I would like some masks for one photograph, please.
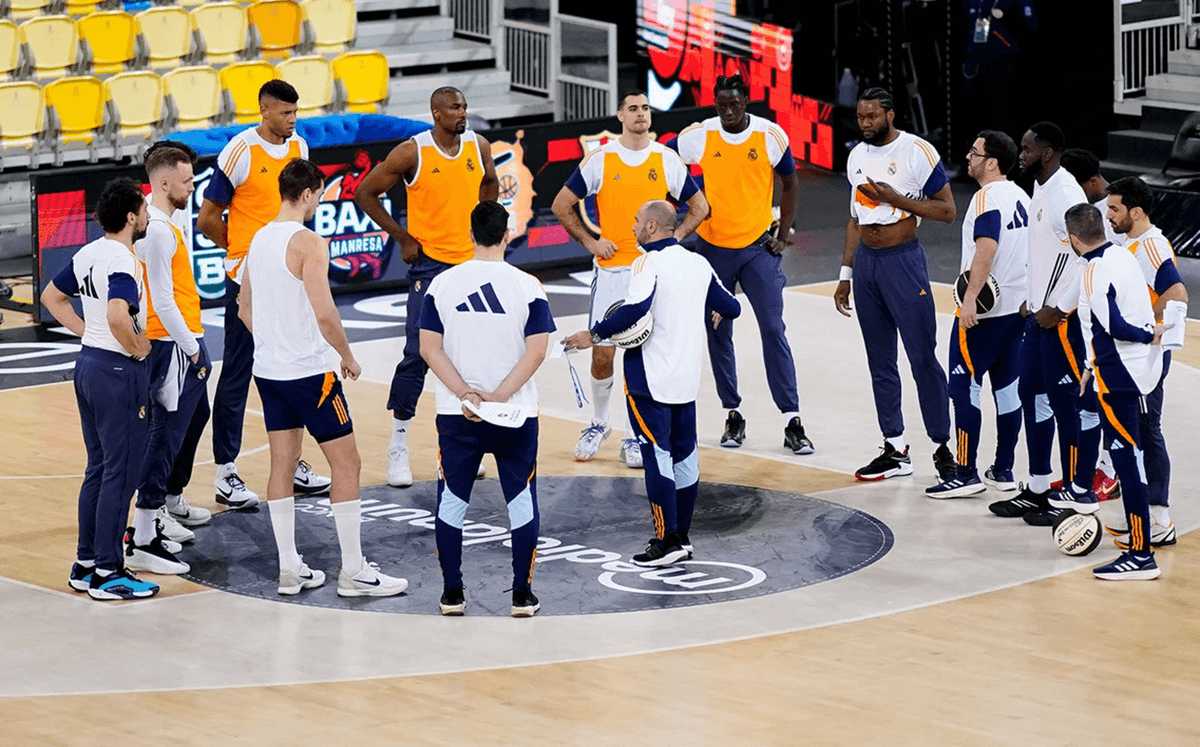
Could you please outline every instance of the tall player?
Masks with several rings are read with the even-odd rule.
[[[99,601],[153,597],[160,587],[137,578],[123,563],[122,536],[145,450],[149,389],[147,357],[152,347],[144,333],[145,299],[142,268],[133,251],[133,243],[144,235],[149,215],[140,185],[126,178],[107,183],[94,212],[105,236],[82,247],[42,293],[41,301],[56,320],[83,340],[74,375],[74,385],[88,461],[79,495],[79,536],[76,559],[70,573],[69,586]],[[74,295],[80,298],[84,319],[77,316],[69,299]]]
[[[275,218],[280,208],[278,177],[285,165],[296,158],[308,158],[308,145],[295,131],[298,94],[286,81],[274,80],[266,82],[258,92],[262,123],[237,134],[220,153],[197,219],[197,227],[216,245],[226,250],[224,349],[221,372],[212,404],[214,459],[217,465],[216,501],[235,509],[251,508],[259,503],[258,495],[248,489],[238,474],[235,462],[241,447],[245,409],[252,372],[254,339],[238,317],[238,295],[240,291],[242,266],[255,232]],[[317,494],[329,490],[330,480],[311,471],[307,462],[299,461],[294,480],[294,491],[300,495]],[[228,222],[221,216],[228,210]]]
[[[663,200],[669,195],[688,204],[689,211],[674,232],[675,239],[687,238],[709,214],[708,204],[677,153],[650,139],[652,116],[647,96],[641,91],[629,91],[620,98],[617,117],[623,129],[620,136],[587,155],[553,201],[552,210],[566,231],[594,256],[594,264],[589,325],[599,322],[613,305],[625,299],[631,276],[630,267],[641,253],[636,236],[631,229],[640,206],[651,200]],[[593,409],[592,422],[584,429],[573,451],[578,461],[592,460],[612,430],[609,424],[609,405],[613,383],[615,348],[607,341],[592,347],[591,381]],[[588,195],[595,195],[602,236],[595,238],[588,232],[576,211],[576,205]],[[630,468],[642,468],[642,454],[626,419],[620,458]]]
[[[1029,524],[1049,526],[1066,509],[1093,513],[1098,507],[1091,486],[1100,440],[1093,432],[1081,438],[1079,432],[1101,427],[1091,398],[1079,399],[1079,384],[1083,361],[1084,343],[1076,310],[1084,262],[1071,250],[1064,217],[1068,209],[1088,199],[1072,175],[1059,165],[1066,140],[1060,128],[1048,121],[1032,125],[1022,138],[1019,161],[1023,170],[1035,177],[1030,213],[1028,292],[1022,312],[1027,318],[1019,387],[1023,407],[1030,474],[1029,484],[1014,498],[994,503],[988,509],[1003,517],[1023,517]],[[1055,500],[1065,505],[1051,507],[1051,461],[1056,425],[1065,490]],[[1081,474],[1087,476],[1086,485],[1074,485],[1077,465]]]
[[[1188,303],[1188,292],[1177,269],[1172,245],[1159,228],[1151,223],[1149,215],[1154,199],[1153,190],[1143,181],[1135,177],[1124,177],[1107,186],[1107,220],[1112,230],[1124,235],[1127,247],[1134,255],[1145,283],[1149,288],[1155,319],[1161,322],[1166,304],[1171,301]],[[1150,546],[1158,547],[1176,544],[1176,532],[1169,515],[1170,460],[1161,428],[1165,379],[1170,368],[1171,351],[1164,351],[1162,375],[1152,391],[1145,396],[1146,412],[1143,422],[1143,437],[1150,517]],[[1117,545],[1127,550],[1128,539],[1118,538]],[[1122,536],[1128,532],[1127,525],[1122,532],[1120,527],[1110,531]]]
[[[699,164],[704,170],[704,193],[713,212],[697,229],[697,251],[708,260],[731,294],[739,284],[754,310],[762,341],[764,365],[773,400],[784,416],[784,447],[799,455],[814,452],[801,421],[795,366],[783,319],[783,289],[787,280],[779,268],[797,210],[798,192],[794,161],[785,131],[768,120],[746,113],[750,90],[740,76],[718,77],[714,89],[717,116],[686,127],[672,144],[687,164]],[[729,319],[708,333],[709,356],[721,405],[729,411],[721,446],[740,447],[745,437],[745,419],[738,410],[741,400],[738,390],[732,323]],[[781,177],[780,218],[776,235],[770,233],[775,175]]]
[[[407,589],[407,580],[385,575],[364,557],[361,547],[360,461],[348,408],[338,374],[355,381],[362,371],[351,350],[329,288],[327,242],[303,225],[314,217],[323,189],[323,176],[319,168],[305,158],[288,162],[278,177],[281,206],[275,220],[262,227],[251,242],[240,300],[240,315],[255,341],[253,373],[262,402],[271,455],[271,470],[268,485],[268,506],[279,555],[278,593],[289,596],[324,584],[325,574],[304,564],[295,544],[293,479],[306,429],[320,445],[334,473],[330,502],[342,555],[337,592],[342,597],[393,596]]]
[[[394,372],[387,407],[393,414],[393,432],[389,447],[387,481],[393,487],[409,487],[413,483],[407,436],[429,368],[420,354],[420,319],[424,296],[432,279],[446,269],[471,259],[475,252],[470,236],[470,213],[479,202],[498,199],[498,184],[489,141],[467,129],[467,102],[459,89],[445,86],[434,91],[430,100],[434,128],[401,143],[368,174],[356,191],[355,200],[400,246],[402,259],[410,265],[404,352]],[[380,196],[402,181],[407,193],[407,228],[401,227],[383,206]],[[476,476],[483,477],[482,463]]]
[[[1019,312],[1026,293],[1026,265],[1028,254],[1028,195],[1005,177],[1017,162],[1018,149],[1010,137],[996,130],[981,131],[967,155],[967,173],[980,185],[963,220],[961,271],[970,271],[968,284],[950,336],[949,391],[954,408],[957,437],[957,475],[925,490],[933,498],[955,498],[981,493],[990,485],[1002,490],[1015,490],[1012,469],[1021,423],[1021,408],[1018,385],[1020,347],[1025,323]],[[997,441],[995,459],[981,481],[976,465],[982,416],[978,400],[985,372],[989,377],[997,414]],[[989,276],[996,278],[1001,293],[992,310],[979,314],[976,301]]]
[[[865,90],[857,105],[858,124],[863,140],[850,153],[847,172],[851,187],[851,217],[847,225],[843,261],[834,298],[837,311],[850,317],[851,280],[868,360],[878,420],[885,440],[878,457],[856,472],[857,479],[872,481],[913,473],[901,410],[901,387],[897,363],[897,333],[902,340],[912,368],[927,436],[937,445],[933,460],[940,479],[951,479],[958,473],[955,457],[947,445],[951,434],[946,376],[936,356],[936,316],[925,255],[916,233],[920,217],[952,224],[957,214],[943,162],[929,142],[894,127],[893,98],[882,87]]]

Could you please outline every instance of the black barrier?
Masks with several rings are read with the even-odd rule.
[[[550,212],[550,205],[584,154],[619,134],[619,123],[615,117],[481,132],[491,143],[500,185],[500,199],[511,213],[509,261],[523,267],[589,262],[591,255],[568,235]],[[330,242],[330,278],[335,292],[393,287],[403,284],[406,270],[392,239],[354,203],[354,191],[371,168],[385,158],[396,142],[379,142],[311,149],[310,157],[326,174],[326,189],[316,217],[316,230]],[[143,181],[145,172],[139,167],[109,167],[37,172],[31,175],[35,295],[70,259],[80,247],[102,235],[99,226],[90,217],[103,186],[112,179],[125,176]],[[196,189],[191,206],[193,268],[204,305],[217,306],[224,293],[223,251],[196,230],[194,223],[216,159],[212,156],[201,159],[196,168]],[[692,108],[654,114],[655,137],[665,141],[687,125],[714,114],[711,108]],[[405,214],[404,189],[399,185],[388,192],[385,203],[402,226]],[[599,223],[592,198],[580,204],[584,224],[598,234]],[[764,104],[751,104],[752,113],[771,116]],[[35,322],[47,321],[38,305],[34,313]]]
[[[1200,193],[1160,189],[1155,188],[1155,203],[1151,211],[1151,222],[1161,229],[1178,256],[1200,258]]]

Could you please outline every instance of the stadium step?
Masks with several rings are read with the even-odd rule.
[[[358,13],[370,13],[396,11],[431,10],[435,12],[440,9],[440,0],[358,0],[355,7]]]
[[[446,41],[409,45],[387,55],[389,67],[394,71],[405,68],[473,62],[495,62],[496,51],[490,44],[462,39],[453,38]]]
[[[500,93],[493,93],[487,96],[477,96],[467,93],[468,105],[468,113],[491,121],[530,117],[541,117],[553,113],[553,104],[546,98],[506,90]],[[385,113],[394,116],[403,117],[426,122],[431,121],[427,94],[419,98],[415,94],[398,96],[393,87],[392,102]],[[441,76],[429,76],[432,80],[426,85],[429,93],[446,79]]]
[[[358,24],[357,49],[376,49],[388,55],[394,49],[410,45],[424,44],[450,41],[453,37],[453,19],[440,16],[428,16],[408,19],[391,19],[364,21]]]
[[[1168,56],[1168,71],[1173,74],[1200,76],[1200,50],[1188,49],[1184,48],[1172,51]]]
[[[1140,129],[1138,130],[1121,130],[1108,132],[1108,158],[1117,162],[1146,164],[1148,168],[1160,168],[1170,154],[1175,134],[1168,134]]]
[[[441,86],[452,85],[462,91],[468,102],[469,109],[473,110],[476,105],[474,100],[508,94],[511,78],[506,70],[493,70],[472,70],[456,73],[452,76],[441,74],[393,76],[390,81],[391,101],[398,103],[410,102],[418,104],[428,116],[428,98],[433,91]]]
[[[1143,130],[1175,136],[1186,120],[1195,110],[1178,104],[1174,107],[1157,105],[1163,102],[1143,101],[1141,113],[1142,118],[1138,128]]]
[[[1200,110],[1200,76],[1183,75],[1172,73],[1167,73],[1148,77],[1146,83],[1146,98],[1151,99],[1186,104]]]

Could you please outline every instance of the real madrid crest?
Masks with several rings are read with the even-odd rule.
[[[648,176],[651,181],[657,181],[658,175],[656,169],[650,168]]]
[[[197,376],[201,381],[207,377],[207,367],[203,367],[199,369]]]
[[[1045,209],[1039,208],[1036,218],[1039,223],[1042,219],[1043,215],[1043,210]]]
[[[422,281],[420,280],[416,280],[414,284],[414,288],[416,292],[420,292],[422,287]]]
[[[146,415],[146,409],[145,405],[140,407],[138,415],[139,419],[145,419]]]
[[[466,160],[466,164],[468,171],[475,171],[475,166],[472,159],[469,156]]]
[[[754,161],[758,159],[757,148],[751,147],[748,153],[748,160]]]
[[[890,176],[894,176],[897,172],[897,166],[895,162],[893,162],[888,165],[887,174]]]

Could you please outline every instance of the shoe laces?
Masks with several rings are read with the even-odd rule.
[[[312,472],[310,464],[305,461],[306,460],[301,459],[298,463],[298,471],[305,474],[309,474]]]
[[[580,432],[585,436],[589,437],[602,436],[606,429],[605,425],[598,423],[592,423]]]
[[[622,440],[622,449],[633,449],[638,447],[638,443],[637,439],[631,438],[626,438]]]
[[[225,477],[226,482],[235,490],[246,490],[246,485],[237,473],[232,473]]]

